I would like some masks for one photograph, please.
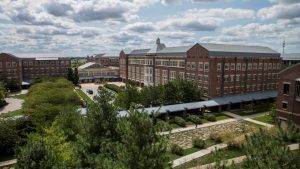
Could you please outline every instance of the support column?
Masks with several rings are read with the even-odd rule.
[[[231,109],[231,104],[230,102],[227,106],[227,110],[230,111]]]
[[[222,111],[222,106],[218,106],[218,113],[221,113]]]

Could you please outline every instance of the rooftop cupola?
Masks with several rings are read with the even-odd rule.
[[[160,44],[160,39],[159,36],[156,40],[156,44]]]

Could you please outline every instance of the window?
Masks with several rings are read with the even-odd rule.
[[[241,68],[241,63],[237,63],[236,68],[236,70],[240,70]]]
[[[199,63],[198,67],[199,71],[203,71],[203,62],[199,62]]]
[[[231,63],[231,70],[235,70],[235,64],[233,63]]]
[[[246,64],[244,62],[242,65],[242,71],[245,71],[246,69]]]
[[[285,83],[284,85],[283,83],[283,94],[288,95],[289,93],[289,87],[290,85]]]
[[[207,63],[204,63],[204,69],[205,71],[209,71],[209,63],[205,62]]]
[[[257,63],[254,63],[253,66],[253,70],[257,70]]]
[[[225,63],[225,70],[229,70],[229,63]]]
[[[191,69],[194,70],[196,69],[196,64],[197,63],[193,62],[191,64]]]
[[[217,66],[217,71],[221,71],[221,63],[218,63]]]
[[[252,63],[248,63],[248,70],[252,70]]]
[[[185,75],[184,72],[179,72],[179,77],[183,79],[184,79],[185,76],[183,75]]]
[[[217,82],[221,82],[221,78],[220,75],[217,75]]]
[[[300,100],[300,81],[296,81],[296,98],[299,102]]]
[[[262,70],[263,63],[259,63],[259,65],[258,69],[261,70]]]
[[[287,107],[288,103],[286,102],[282,102],[282,109],[287,109]]]
[[[240,75],[236,75],[236,81],[240,81]]]

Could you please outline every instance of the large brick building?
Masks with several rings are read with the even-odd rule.
[[[106,66],[117,66],[118,68],[119,64],[119,56],[116,54],[111,54],[105,53],[107,54],[95,54],[87,57],[87,62],[92,62]]]
[[[34,79],[46,76],[66,76],[68,71],[68,69],[71,65],[70,60],[69,58],[49,57],[38,57],[22,58],[6,53],[1,53],[0,56],[0,76],[2,80],[6,80],[8,81],[13,80],[20,83],[25,81],[29,82]]]
[[[280,74],[278,90],[277,103],[277,113],[279,120],[283,121],[287,121],[289,118],[293,121],[300,126],[300,63],[289,67],[285,69],[278,74]]]
[[[279,53],[267,47],[255,46],[233,45],[203,43],[199,43],[189,46],[167,47],[161,43],[158,37],[154,47],[150,49],[144,49],[134,50],[129,53],[120,52],[120,76],[123,81],[132,80],[147,86],[150,85],[164,84],[178,77],[196,81],[199,87],[203,88],[207,97],[214,97],[226,95],[237,94],[252,92],[274,90],[277,88],[278,73],[280,71],[282,61]]]

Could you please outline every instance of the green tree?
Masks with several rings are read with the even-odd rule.
[[[79,81],[79,79],[78,68],[74,68],[73,79],[73,83],[76,87],[78,85]]]
[[[72,68],[68,68],[68,70],[67,79],[73,83],[74,81],[74,76],[73,69]]]
[[[78,168],[80,160],[77,157],[76,153],[76,149],[74,145],[67,141],[67,139],[63,131],[59,126],[55,120],[52,126],[48,129],[46,129],[44,134],[38,133],[29,135],[29,137],[26,145],[20,148],[18,153],[17,160],[18,158],[17,168],[39,169],[62,168]]]
[[[0,81],[0,108],[3,107],[6,103],[5,98],[7,95],[7,91],[6,91],[4,83]]]
[[[165,169],[168,165],[168,158],[165,153],[167,148],[167,140],[166,136],[158,134],[163,130],[158,125],[154,125],[153,121],[145,111],[140,112],[137,110],[131,108],[128,112],[128,116],[124,118],[121,118],[118,124],[117,129],[121,138],[120,139],[121,144],[118,148],[117,160],[121,161],[127,168],[134,169]]]
[[[293,169],[297,169],[299,168],[298,164],[295,163],[296,159],[300,157],[299,150],[296,155],[290,151],[280,139],[275,139],[270,135],[266,132],[261,129],[259,133],[255,133],[249,136],[246,136],[246,143],[245,148],[247,159],[246,164],[245,162],[245,167],[252,168],[266,168],[287,169],[285,168]]]
[[[128,109],[133,105],[139,104],[141,103],[140,94],[139,90],[135,87],[131,85],[127,84],[124,91],[119,93],[117,96],[116,101],[115,101],[118,106],[123,109]]]
[[[1,155],[13,154],[15,146],[19,143],[20,139],[20,138],[17,131],[10,121],[0,121],[0,149]]]

